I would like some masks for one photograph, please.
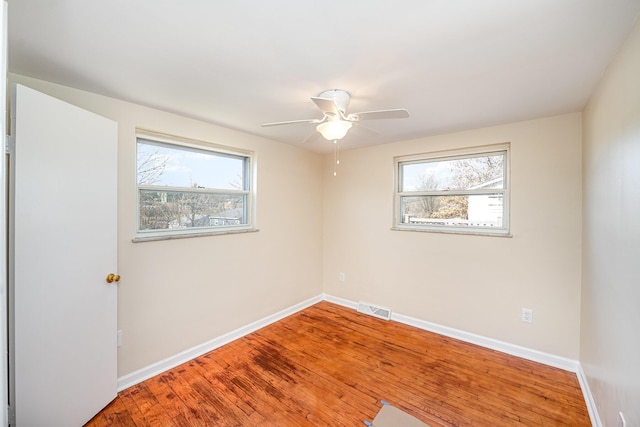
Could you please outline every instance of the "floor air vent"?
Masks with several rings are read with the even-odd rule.
[[[359,302],[357,309],[358,312],[374,316],[385,320],[389,320],[391,315],[391,310],[386,308],[378,307],[367,303]]]

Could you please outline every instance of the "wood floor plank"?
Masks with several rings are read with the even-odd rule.
[[[103,411],[103,415],[105,420],[105,426],[119,425],[129,427],[135,427],[136,424],[130,414],[126,407],[121,399],[116,399],[108,406],[109,410]]]
[[[302,427],[307,426],[353,426],[374,418],[384,400],[434,427],[475,426],[590,426],[588,412],[575,374],[391,321],[385,321],[327,302],[321,302],[198,358],[121,392],[116,400],[91,421],[88,426],[244,426]]]
[[[191,366],[194,370],[211,384],[212,389],[216,390],[221,398],[225,400],[225,404],[231,407],[236,407],[243,415],[243,417],[249,418],[253,417],[259,420],[261,418],[255,415],[257,412],[246,394],[228,387],[228,383],[225,381],[226,377],[224,371],[210,359],[206,357],[197,358]]]
[[[171,385],[175,383],[175,376],[174,369],[145,381],[149,389],[157,399],[159,404],[163,406],[168,416],[176,420],[179,425],[184,425],[196,427],[203,427],[207,426],[207,422],[202,418],[201,413],[197,407],[190,408],[184,401],[187,397],[173,391]]]
[[[227,346],[208,354],[218,359],[228,366],[227,370],[228,380],[235,386],[241,389],[246,395],[253,396],[257,405],[257,409],[265,418],[279,423],[284,426],[310,426],[314,425],[307,419],[309,412],[308,408],[293,404],[286,394],[271,383],[253,364],[246,360],[238,360],[238,353],[243,355],[248,354],[249,349],[245,345],[245,339],[240,339],[231,346]]]
[[[171,417],[166,413],[166,408],[159,403],[156,397],[152,394],[148,388],[148,383],[142,383],[134,387],[130,388],[117,395],[127,409],[136,426],[169,427],[174,426]]]

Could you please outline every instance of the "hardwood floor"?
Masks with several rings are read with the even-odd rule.
[[[590,426],[588,412],[575,374],[393,322],[378,319],[326,302],[322,302],[182,365],[121,392],[115,400],[86,425],[92,426],[364,426],[363,421],[373,419],[385,400],[434,427],[455,426]]]

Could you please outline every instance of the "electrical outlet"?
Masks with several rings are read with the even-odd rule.
[[[626,420],[622,412],[619,412],[619,427],[627,427]]]
[[[345,274],[344,272],[340,272],[339,275],[339,281],[341,282],[345,282]]]
[[[529,323],[533,323],[533,311],[532,309],[522,308],[521,320],[524,322]]]

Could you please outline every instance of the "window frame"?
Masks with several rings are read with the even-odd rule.
[[[492,145],[453,150],[423,153],[403,156],[394,157],[394,188],[393,221],[392,230],[478,235],[511,237],[510,230],[510,143]],[[503,189],[497,189],[439,190],[402,191],[403,177],[403,165],[453,160],[485,156],[499,154],[504,154],[503,171]],[[413,224],[403,223],[402,202],[404,198],[424,196],[464,196],[494,194],[502,194],[503,208],[503,221],[501,227],[466,226],[445,225]]]
[[[257,231],[255,223],[255,210],[256,166],[255,153],[252,151],[229,147],[204,141],[164,134],[142,129],[136,129],[135,142],[134,179],[135,193],[135,230],[133,242],[176,239],[205,236],[252,232]],[[243,169],[244,175],[243,180],[244,190],[198,188],[170,186],[139,185],[137,169],[137,148],[139,140],[144,140],[157,145],[186,151],[209,152],[215,156],[237,158],[245,161]],[[246,219],[246,224],[172,229],[166,229],[140,230],[140,199],[141,191],[159,189],[171,192],[198,193],[218,195],[244,196],[243,212]]]

